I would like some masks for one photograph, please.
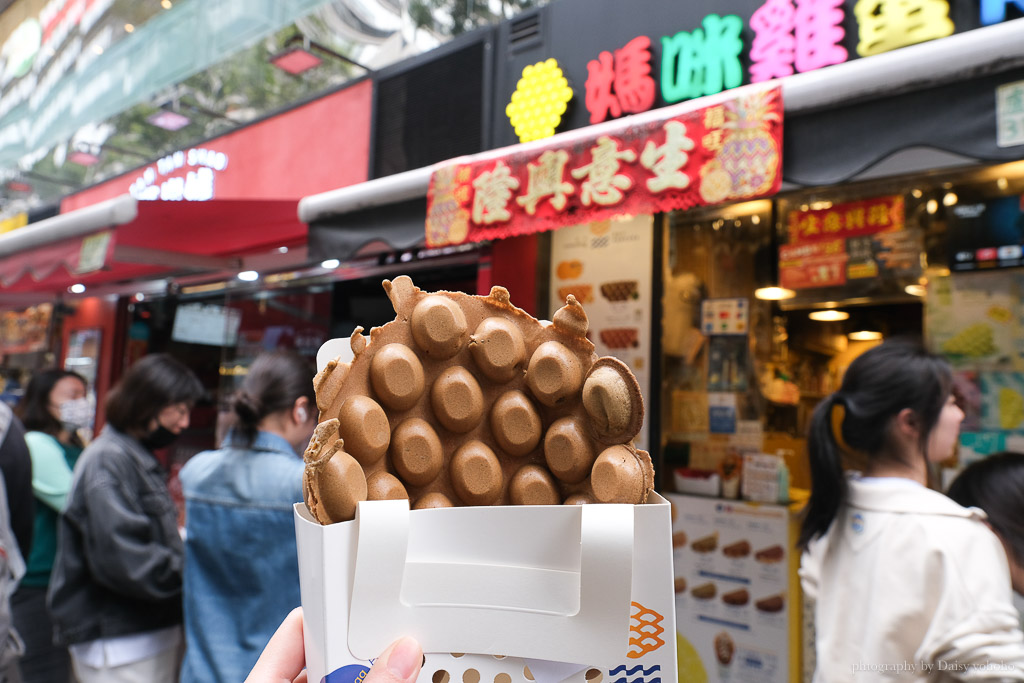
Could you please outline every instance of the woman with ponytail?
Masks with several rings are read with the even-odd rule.
[[[1008,564],[999,541],[983,522],[979,511],[966,509],[927,487],[929,466],[952,455],[963,416],[952,395],[951,370],[943,360],[906,342],[887,342],[862,354],[849,366],[840,389],[820,404],[812,417],[808,443],[813,488],[800,533],[799,546],[803,551],[800,573],[806,597],[814,603],[817,659],[816,683],[884,680],[929,681],[949,680],[1024,681],[1024,642],[1012,604]]]
[[[186,649],[181,682],[243,681],[280,623],[300,602],[292,505],[302,500],[302,453],[318,420],[311,365],[294,353],[278,352],[257,357],[231,404],[233,424],[220,449],[195,455],[179,474],[186,502],[186,525],[184,591]]]

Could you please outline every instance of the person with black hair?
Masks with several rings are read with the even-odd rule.
[[[59,524],[58,544],[48,597],[58,639],[70,649],[73,671],[81,683],[121,682],[176,683],[181,656],[183,545],[177,526],[176,508],[167,487],[165,472],[152,451],[168,446],[188,426],[191,409],[205,392],[197,377],[182,363],[163,353],[146,356],[129,369],[109,395],[106,404],[107,426],[83,452],[75,468],[70,494]]]
[[[46,606],[46,596],[56,552],[58,516],[64,508],[71,485],[73,468],[84,447],[76,432],[91,425],[91,411],[86,395],[87,381],[77,373],[58,369],[50,369],[33,374],[17,410],[27,431],[25,438],[32,459],[32,489],[35,499],[35,514],[32,552],[26,557],[27,570],[12,600],[14,623],[25,644],[25,651],[20,664],[22,673],[27,681],[42,683],[68,683],[71,666],[67,649],[53,643],[53,625]]]
[[[256,358],[230,405],[234,423],[220,450],[199,453],[188,461],[179,474],[186,502],[185,622],[186,648],[181,683],[243,680],[280,623],[300,602],[293,505],[302,501],[303,460],[300,455],[310,439],[318,418],[311,365],[293,352],[277,352]]]
[[[950,498],[965,507],[979,508],[986,513],[987,523],[1002,543],[1008,559],[1012,587],[1018,595],[1024,597],[1024,453],[1003,452],[991,455],[969,465],[954,479],[947,493]]]
[[[864,353],[850,364],[839,390],[819,404],[812,417],[808,442],[812,487],[800,534],[799,547],[804,550],[800,571],[805,596],[814,602],[817,660],[816,683],[894,678],[901,680],[1024,680],[1024,640],[1012,605],[1008,565],[1002,547],[976,510],[966,509],[926,486],[929,466],[952,455],[963,416],[952,395],[952,375],[945,361],[908,342],[887,342]]]

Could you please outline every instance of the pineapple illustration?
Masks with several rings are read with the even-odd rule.
[[[762,91],[738,99],[726,104],[726,121],[723,127],[728,131],[723,145],[714,158],[731,180],[730,198],[746,198],[766,193],[771,189],[780,160],[780,151],[769,129],[770,123],[778,121],[778,114],[769,111],[773,105],[774,91]]]

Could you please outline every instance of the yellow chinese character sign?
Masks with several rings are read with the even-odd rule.
[[[606,220],[621,215],[641,215],[765,196],[776,192],[781,182],[781,154],[782,107],[780,87],[765,84],[744,89],[710,107],[691,101],[658,110],[660,116],[640,123],[628,122],[603,129],[600,135],[563,134],[529,146],[525,152],[519,145],[454,160],[434,171],[429,189],[426,228],[427,244],[432,247],[497,239],[555,229],[562,226]]]

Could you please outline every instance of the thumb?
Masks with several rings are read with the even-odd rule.
[[[363,683],[413,683],[418,677],[423,661],[423,655],[422,648],[416,640],[410,637],[404,637],[391,644],[374,663]]]

